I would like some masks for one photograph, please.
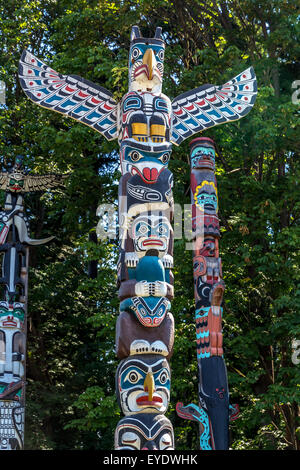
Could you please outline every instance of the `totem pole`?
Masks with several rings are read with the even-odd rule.
[[[5,199],[4,208],[0,212],[0,252],[2,256],[2,276],[0,280],[1,289],[0,310],[0,450],[19,450],[23,448],[24,438],[25,394],[25,368],[26,344],[27,303],[29,246],[45,244],[54,238],[52,236],[41,240],[31,239],[29,235],[29,222],[24,212],[23,194],[35,191],[41,191],[61,185],[62,175],[27,175],[22,169],[22,157],[17,157],[13,169],[9,172],[0,173],[0,189],[5,191]]]
[[[143,38],[137,26],[132,26],[129,59],[129,89],[119,104],[115,101],[111,92],[102,87],[75,75],[60,75],[26,50],[22,55],[19,68],[20,83],[27,96],[38,105],[61,113],[89,126],[110,140],[118,139],[120,147],[120,163],[122,175],[119,185],[120,254],[118,264],[118,280],[120,307],[116,330],[116,354],[121,361],[116,373],[116,392],[120,407],[125,416],[118,424],[115,434],[115,449],[148,450],[152,449],[163,450],[174,449],[174,439],[172,425],[165,415],[170,397],[170,368],[169,361],[173,353],[174,333],[174,320],[170,310],[173,294],[173,231],[171,226],[173,215],[172,174],[167,168],[173,143],[178,146],[184,139],[215,125],[239,119],[247,114],[255,103],[256,83],[253,68],[248,69],[223,86],[205,85],[180,95],[172,101],[162,93],[165,45],[160,26],[156,30],[154,38]]]
[[[215,150],[214,143],[210,138],[201,137],[195,139],[190,142],[191,151],[190,155],[191,173],[190,180],[192,215],[193,253],[193,266],[194,288],[197,355],[199,379],[199,406],[193,405],[184,406],[178,402],[176,407],[178,415],[185,419],[194,420],[200,422],[200,450],[228,450],[228,433],[229,419],[237,416],[234,406],[229,405],[229,396],[226,369],[223,357],[222,319],[222,302],[225,285],[222,279],[221,259],[219,257],[219,238],[218,199],[217,184],[215,176]]]

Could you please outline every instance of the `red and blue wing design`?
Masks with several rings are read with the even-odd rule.
[[[248,114],[255,102],[257,91],[257,85],[255,73],[252,66],[222,86],[216,86],[208,84],[182,94],[175,98],[172,102],[172,133],[171,142],[178,145],[185,139],[207,128],[230,121],[238,120]]]
[[[74,75],[63,75],[58,73],[49,67],[29,52],[24,50],[19,63],[19,79],[22,87],[25,93],[32,101],[41,106],[63,114],[87,125],[103,135],[109,140],[117,139],[117,102],[112,98],[112,93],[104,88],[78,76]]]

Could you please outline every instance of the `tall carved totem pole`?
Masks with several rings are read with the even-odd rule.
[[[173,233],[172,229],[173,205],[172,187],[174,178],[168,168],[172,147],[199,132],[215,125],[239,119],[247,114],[255,103],[256,83],[254,71],[251,67],[222,86],[205,85],[177,96],[173,101],[162,93],[165,45],[160,27],[156,29],[154,38],[143,38],[138,27],[132,27],[129,57],[129,89],[119,104],[115,101],[111,92],[102,87],[75,75],[60,75],[26,50],[21,57],[19,69],[20,83],[27,96],[38,105],[61,113],[87,125],[103,135],[109,140],[118,139],[120,148],[120,163],[122,174],[119,185],[120,254],[118,264],[118,281],[120,308],[116,331],[116,353],[120,361],[116,374],[116,392],[120,407],[125,416],[119,421],[115,434],[115,449],[148,450],[152,449],[163,450],[174,449],[174,437],[171,423],[165,416],[170,398],[171,376],[169,361],[173,353],[174,333],[174,319],[170,311],[173,294]],[[201,187],[195,197],[200,199],[206,192],[212,203],[198,203],[202,208],[211,205],[215,208],[216,188],[212,166],[206,173],[195,173],[192,184]],[[211,258],[207,258],[198,246],[194,257],[205,257],[208,278],[218,276],[219,287],[214,289],[213,302],[221,301],[224,288],[221,280],[220,263],[217,248]],[[216,361],[213,351],[209,362],[201,363],[202,381],[210,380],[210,376],[219,373],[226,374],[220,346],[214,348],[218,351]],[[221,323],[221,303],[212,303],[218,326],[214,331],[219,332]],[[209,301],[201,303],[199,294],[198,316],[209,307]],[[211,209],[212,227],[217,225],[217,214]],[[219,236],[211,233],[214,243]],[[205,272],[202,265],[198,274]],[[206,240],[207,250],[211,241]],[[210,279],[207,286],[213,285]]]
[[[0,280],[1,291],[0,308],[0,450],[17,450],[23,448],[24,440],[25,394],[25,369],[27,306],[28,278],[29,245],[44,245],[55,237],[52,236],[41,240],[31,239],[29,235],[29,220],[25,214],[23,196],[26,192],[41,191],[61,185],[62,175],[28,175],[22,169],[22,157],[17,157],[13,169],[9,172],[0,172],[0,189],[5,191],[5,200],[4,207],[0,212],[0,252],[2,256],[2,276]]]

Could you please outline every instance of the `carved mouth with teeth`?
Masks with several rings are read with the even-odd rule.
[[[162,246],[164,245],[162,241],[158,239],[147,239],[142,242],[142,246],[147,246],[151,245],[158,246]]]

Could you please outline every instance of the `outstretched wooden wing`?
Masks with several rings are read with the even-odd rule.
[[[10,176],[8,172],[2,173],[1,171],[0,176],[0,190],[6,190],[9,180]]]
[[[104,88],[78,76],[74,75],[63,75],[58,73],[49,67],[29,52],[24,50],[19,63],[19,79],[22,87],[27,96],[34,102],[41,106],[63,114],[85,124],[105,136],[108,141],[117,138],[117,120],[116,116],[117,104],[113,98],[112,93]]]
[[[257,91],[257,85],[255,73],[252,66],[222,86],[215,86],[210,84],[204,85],[182,94],[175,98],[172,102],[172,108],[173,112],[172,121],[172,134],[171,141],[178,146],[185,139],[207,128],[230,121],[237,120],[248,114],[255,102]]]
[[[66,174],[62,175],[58,174],[48,174],[46,175],[26,175],[24,178],[24,187],[22,191],[23,192],[45,191],[45,190],[64,186],[64,180],[70,175]]]

